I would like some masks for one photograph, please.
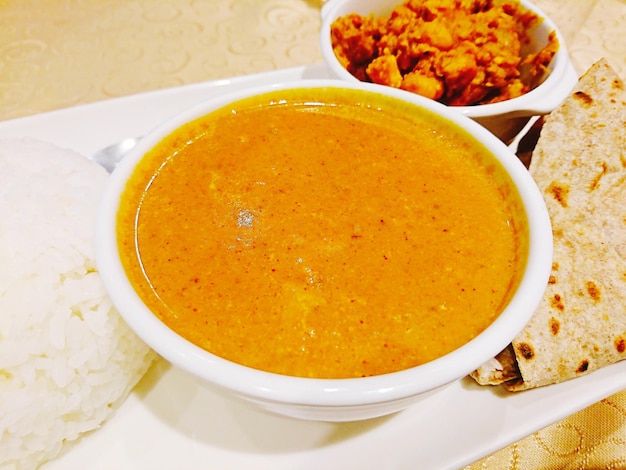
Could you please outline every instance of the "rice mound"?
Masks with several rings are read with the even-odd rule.
[[[82,434],[98,428],[124,400],[154,359],[154,354],[124,323],[107,296],[96,268],[93,241],[97,207],[108,176],[104,169],[75,152],[31,139],[0,139],[0,469],[31,469],[58,455],[65,444],[75,440]]]

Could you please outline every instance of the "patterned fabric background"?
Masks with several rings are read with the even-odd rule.
[[[321,62],[318,44],[321,0],[2,0],[0,4],[0,121],[85,103],[147,91],[245,74]],[[602,401],[472,465],[467,469],[575,469],[626,468],[626,395],[624,391]],[[582,72],[603,54],[622,77],[626,77],[626,0],[536,0],[536,4],[555,20],[565,36],[577,70]]]

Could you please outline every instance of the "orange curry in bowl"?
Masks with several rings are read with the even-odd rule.
[[[323,88],[314,90],[294,89],[244,99],[184,125],[156,145],[140,160],[123,194],[118,215],[118,243],[124,268],[140,297],[159,318],[181,336],[216,355],[250,367],[286,375],[322,378],[362,377],[398,371],[430,361],[460,347],[483,331],[501,312],[519,281],[528,249],[526,219],[518,196],[503,168],[485,148],[453,123],[391,98],[344,89]]]

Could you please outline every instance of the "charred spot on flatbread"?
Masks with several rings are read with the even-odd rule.
[[[573,94],[573,97],[579,101],[579,102],[585,106],[590,106],[592,105],[594,101],[592,97],[588,94],[583,91],[578,91]]]
[[[530,344],[526,343],[519,343],[516,347],[517,351],[520,353],[521,357],[522,357],[528,361],[532,360],[535,356],[534,350],[532,346]]]
[[[620,79],[614,78],[611,85],[616,91],[621,92],[624,90],[624,84]],[[613,99],[610,101],[614,103],[617,102]]]
[[[591,181],[589,186],[589,190],[592,191],[596,189],[599,185],[600,182],[602,178],[608,171],[608,166],[606,162],[602,162],[601,165],[601,169]]]
[[[554,336],[558,335],[560,328],[560,321],[554,317],[551,317],[550,322],[550,330]]]
[[[577,373],[581,374],[587,371],[589,367],[589,361],[585,359],[586,360],[582,360],[576,371]]]
[[[563,183],[553,182],[547,188],[546,192],[554,198],[562,207],[567,208],[568,206],[568,196],[570,189],[568,185]]]
[[[550,304],[552,308],[560,311],[564,311],[565,307],[561,297],[559,294],[554,294],[550,300]]]
[[[596,302],[599,302],[601,299],[600,289],[598,287],[593,281],[587,281],[586,284],[586,290],[590,297],[590,298]]]

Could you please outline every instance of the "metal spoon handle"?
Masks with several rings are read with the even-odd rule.
[[[110,173],[114,170],[117,164],[121,161],[125,154],[137,144],[141,138],[139,136],[134,138],[127,138],[109,146],[103,148],[91,155],[90,159],[102,166]]]

